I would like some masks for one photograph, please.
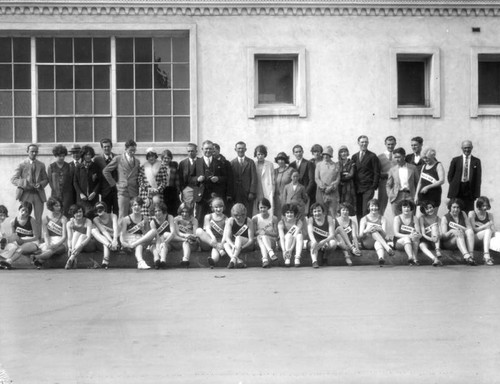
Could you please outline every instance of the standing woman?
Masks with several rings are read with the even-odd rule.
[[[319,203],[315,203],[310,207],[311,216],[308,220],[308,231],[310,242],[310,252],[313,268],[318,268],[318,254],[322,265],[326,265],[327,261],[326,250],[335,250],[337,246],[337,242],[335,240],[335,225],[332,217],[328,216],[324,207]]]
[[[148,148],[146,151],[146,163],[140,166],[138,175],[139,195],[142,199],[144,203],[141,210],[142,213],[148,220],[151,215],[151,211],[154,205],[163,202],[163,193],[164,189],[167,184],[167,169],[163,167],[161,162],[158,158],[157,152],[152,148]]]
[[[495,228],[493,215],[487,211],[492,208],[491,207],[488,197],[482,196],[476,200],[474,211],[469,212],[469,217],[474,233],[475,245],[478,246],[483,245],[483,255],[485,264],[492,267],[494,264],[489,252],[491,239],[495,234]]]
[[[77,201],[84,209],[84,214],[88,216],[97,202],[99,198],[101,171],[98,165],[92,160],[95,155],[95,151],[91,146],[85,145],[80,151],[83,161],[76,165],[73,183],[76,191]]]
[[[394,218],[393,227],[396,249],[405,251],[408,257],[408,265],[420,265],[417,259],[417,256],[421,235],[419,231],[420,227],[414,215],[415,205],[412,200],[402,200],[400,204],[402,213]]]
[[[333,219],[336,217],[339,200],[339,192],[338,188],[340,181],[340,168],[339,164],[332,161],[333,153],[333,149],[331,146],[327,146],[323,152],[323,160],[316,165],[315,174],[315,180],[317,187],[316,201],[326,207],[328,213]]]
[[[278,165],[278,168],[274,169],[275,181],[275,185],[274,212],[276,217],[280,220],[281,214],[281,208],[285,201],[283,200],[284,194],[284,187],[291,182],[292,179],[291,176],[294,170],[294,169],[289,166],[289,157],[285,152],[281,152],[275,157],[275,161]]]
[[[62,145],[58,145],[53,148],[52,152],[57,161],[50,164],[47,171],[48,178],[51,189],[51,196],[62,201],[62,211],[64,215],[68,215],[69,209],[72,204],[74,204],[73,183],[73,173],[69,164],[65,160],[65,156],[67,156],[68,152],[66,147]]]
[[[438,210],[441,203],[442,187],[445,181],[445,173],[443,165],[436,160],[436,151],[432,148],[427,148],[422,151],[422,159],[424,163],[421,172],[419,181],[416,189],[417,203],[418,205],[423,201],[431,201]]]
[[[118,223],[117,215],[113,213],[108,213],[108,209],[107,205],[103,200],[95,204],[96,217],[93,219],[94,227],[92,230],[92,235],[97,241],[103,245],[103,258],[101,267],[108,270],[111,251],[117,251],[119,248],[119,237],[120,229]]]
[[[177,215],[177,211],[180,204],[179,196],[180,192],[178,169],[178,163],[173,160],[173,156],[170,150],[167,149],[163,151],[161,159],[162,163],[162,167],[165,169],[166,175],[167,180],[163,192],[163,198],[168,210],[168,214],[175,216]]]
[[[85,207],[81,204],[78,203],[71,206],[69,212],[70,217],[71,217],[67,223],[68,251],[68,258],[65,269],[73,269],[77,268],[77,257],[82,251],[90,252],[96,249],[90,246],[86,246],[90,244],[91,238],[92,223],[91,220],[84,216]]]
[[[458,248],[467,264],[471,266],[476,266],[472,253],[474,248],[474,233],[470,221],[463,211],[464,203],[461,199],[455,198],[451,198],[448,204],[448,208],[449,212],[441,219],[441,230],[443,242],[443,247],[447,249],[454,250]]]
[[[269,210],[270,215],[273,216],[274,208],[275,180],[275,174],[272,162],[265,160],[268,154],[267,147],[263,145],[258,145],[255,149],[254,153],[256,169],[257,169],[257,192],[253,211],[258,213],[258,203],[264,198],[268,199],[271,203],[271,207]]]
[[[340,173],[339,194],[339,203],[345,203],[349,204],[353,207],[357,206],[356,205],[356,195],[354,185],[355,164],[349,157],[349,149],[345,146],[341,146],[338,152]]]

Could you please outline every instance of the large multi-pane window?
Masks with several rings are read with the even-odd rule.
[[[96,142],[105,137],[113,137],[120,143],[131,138],[139,142],[180,142],[189,141],[191,137],[190,84],[190,48],[188,32],[174,32],[151,37],[48,37],[24,38],[0,37],[0,143],[52,142]]]

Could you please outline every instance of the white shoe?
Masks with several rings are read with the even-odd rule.
[[[295,258],[294,263],[295,267],[300,267],[300,260],[299,258]]]
[[[142,270],[146,270],[151,268],[144,260],[140,260],[142,261],[139,261],[137,265],[137,269]]]
[[[284,262],[285,266],[290,266],[291,262],[292,261],[288,258],[284,260],[286,261]]]

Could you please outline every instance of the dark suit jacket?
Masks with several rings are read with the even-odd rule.
[[[124,196],[135,197],[139,195],[138,176],[140,164],[139,160],[135,156],[130,164],[126,157],[126,154],[122,154],[113,158],[113,159],[103,170],[103,175],[111,187],[116,185],[118,194]],[[112,175],[115,170],[117,171],[118,179],[116,182]]]
[[[73,185],[77,194],[77,201],[81,201],[80,194],[83,194],[87,197],[94,192],[97,198],[100,190],[101,173],[99,167],[96,163],[92,162],[87,170],[82,162],[76,166],[73,182]]]
[[[205,176],[205,181],[202,183],[204,186],[203,200],[210,201],[212,193],[213,193],[225,200],[226,186],[227,177],[224,164],[219,161],[214,157],[213,157],[209,168],[206,164],[203,157],[196,159],[194,165],[194,172],[191,173],[190,184],[193,185],[197,185],[201,184],[197,180],[199,176]],[[215,184],[208,179],[212,176],[218,177],[218,180]]]
[[[354,178],[357,193],[361,193],[370,190],[376,190],[378,187],[380,176],[380,162],[377,156],[372,151],[367,150],[361,162],[359,160],[359,152],[354,154],[352,157],[352,161],[355,163],[356,171]]]
[[[255,162],[248,157],[244,157],[244,161],[243,166],[240,166],[238,158],[236,158],[231,161],[231,165],[233,173],[233,198],[235,202],[246,203],[248,200],[249,193],[256,195],[257,191],[257,174]]]
[[[425,163],[424,162],[421,156],[418,162],[415,162],[415,154],[413,153],[405,156],[405,160],[407,163],[415,165],[417,168],[420,175],[421,170]]]
[[[105,178],[106,177],[101,177],[101,183],[100,194],[104,197],[108,196],[110,192],[112,192],[113,189]],[[96,155],[93,160],[95,164],[97,164],[102,174],[103,169],[107,166],[106,161],[104,155],[100,154],[101,155]],[[111,173],[111,175],[116,182],[118,179],[117,172],[116,170]],[[113,152],[112,154],[112,158],[115,158],[116,156]]]
[[[18,166],[15,171],[11,181],[15,186],[23,188],[23,193],[21,196],[20,201],[31,201],[29,196],[37,193],[43,203],[46,201],[46,195],[44,189],[49,182],[45,166],[43,163],[38,160],[34,159],[35,166],[34,170],[36,175],[32,175],[32,165],[29,159],[24,159]],[[40,188],[35,190],[34,184],[39,184]]]
[[[314,179],[314,174],[315,168],[314,164],[309,161],[305,159],[302,159],[299,169],[297,169],[297,163],[298,162],[294,161],[289,165],[293,168],[298,170],[299,174],[299,183],[303,185],[305,188],[307,195],[311,197],[316,194],[316,185]]]
[[[185,189],[188,185],[192,187],[196,184],[191,184],[191,176],[195,169],[194,164],[191,166],[189,158],[186,158],[180,161],[178,169],[179,185],[181,191]],[[196,158],[194,161],[196,162]]]
[[[461,155],[452,159],[448,173],[448,179],[449,185],[448,198],[461,197],[458,196],[463,170],[463,156]],[[482,171],[480,159],[471,155],[470,162],[470,173],[469,177],[470,189],[474,198],[480,197],[481,195]]]

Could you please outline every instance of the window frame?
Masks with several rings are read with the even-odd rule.
[[[471,47],[471,86],[470,113],[470,117],[475,118],[482,116],[496,116],[500,115],[500,106],[482,106],[479,103],[479,55],[485,54],[486,55],[491,55],[500,56],[500,47]]]
[[[306,88],[306,50],[302,47],[296,47],[288,48],[284,47],[270,48],[259,48],[251,47],[247,49],[247,67],[248,71],[247,75],[248,87],[248,117],[252,119],[261,116],[290,116],[307,117]],[[258,104],[258,67],[257,62],[261,59],[288,60],[293,58],[294,66],[293,86],[294,98],[294,102],[291,104],[286,103]]]
[[[434,118],[440,118],[440,70],[440,52],[439,48],[433,47],[399,47],[390,49],[390,118],[396,119],[400,116],[430,116]],[[429,106],[402,106],[398,105],[398,65],[399,59],[404,59],[400,61],[415,60],[424,60],[425,66],[425,78],[426,100],[429,99]]]

